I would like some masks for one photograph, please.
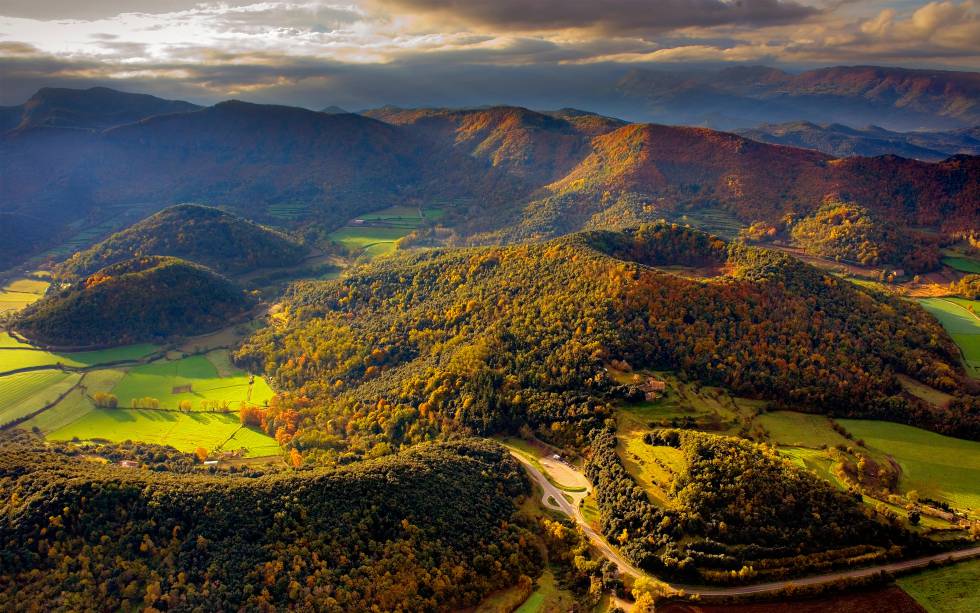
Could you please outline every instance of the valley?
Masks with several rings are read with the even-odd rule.
[[[0,162],[12,162],[1,190],[16,186],[15,209],[59,212],[30,248],[1,250],[0,337],[0,539],[11,570],[0,573],[0,597],[20,607],[35,597],[64,609],[100,595],[110,608],[170,610],[292,607],[329,610],[601,611],[737,607],[886,600],[933,609],[946,585],[976,582],[980,535],[980,321],[976,314],[977,159],[846,158],[764,143],[704,128],[631,123],[576,110],[538,112],[516,107],[394,109],[335,114],[231,101],[123,122],[62,131],[46,124],[16,128],[0,142]],[[39,163],[68,177],[82,172],[100,187],[75,209],[63,207],[67,184],[43,184],[32,168]],[[33,141],[40,135],[79,147],[56,152]],[[946,598],[956,612],[971,610],[969,593]]]

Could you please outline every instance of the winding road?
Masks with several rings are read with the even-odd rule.
[[[666,582],[637,568],[620,555],[601,534],[594,530],[582,514],[580,509],[566,500],[558,488],[528,460],[512,450],[511,455],[522,464],[532,478],[543,489],[542,504],[547,508],[556,508],[548,499],[553,499],[557,504],[557,508],[576,522],[598,551],[617,566],[621,573],[639,577],[651,577],[687,594],[708,597],[721,597],[754,594],[777,593],[789,586],[811,586],[834,582],[841,579],[856,579],[872,576],[882,572],[898,572],[927,567],[931,562],[963,560],[980,555],[980,546],[876,566],[803,577],[788,580],[733,587],[709,587]]]

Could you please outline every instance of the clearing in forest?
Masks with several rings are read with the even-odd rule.
[[[262,377],[255,376],[250,397],[248,397],[249,374],[234,368],[228,360],[227,350],[217,350],[206,355],[196,355],[174,360],[164,359],[132,368],[112,390],[121,407],[131,407],[134,399],[153,398],[159,401],[161,408],[177,409],[181,401],[190,401],[194,411],[205,409],[201,401],[227,402],[231,410],[236,410],[247,402],[253,405],[263,405],[275,394]]]
[[[901,492],[917,491],[922,498],[931,498],[949,503],[955,507],[969,511],[976,517],[980,517],[980,442],[969,441],[945,436],[910,426],[883,421],[842,419],[837,421],[857,439],[861,439],[871,449],[891,456],[902,467]]]

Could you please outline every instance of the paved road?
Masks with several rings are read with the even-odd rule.
[[[822,574],[788,580],[733,587],[712,587],[677,584],[663,581],[675,589],[682,590],[688,594],[704,596],[729,596],[775,592],[779,592],[788,586],[815,585],[834,582],[840,579],[869,577],[883,571],[894,572],[926,567],[931,562],[947,560],[962,560],[980,555],[980,546],[971,548],[871,567]],[[567,502],[559,489],[552,484],[537,468],[519,454],[511,452],[514,457],[523,464],[530,475],[543,491],[542,503],[548,508],[556,508],[549,501],[549,497],[558,503],[557,508],[574,520],[578,524],[597,550],[614,563],[622,573],[637,577],[644,576],[652,576],[631,564],[609,545],[605,538],[591,527],[582,514],[580,509]]]

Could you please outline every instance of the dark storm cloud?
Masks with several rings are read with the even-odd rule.
[[[706,27],[730,24],[759,26],[783,24],[801,20],[820,12],[816,8],[788,0],[370,0],[373,4],[396,12],[428,14],[456,18],[480,26],[528,31],[571,29],[592,29],[612,33],[656,32],[685,27]]]

